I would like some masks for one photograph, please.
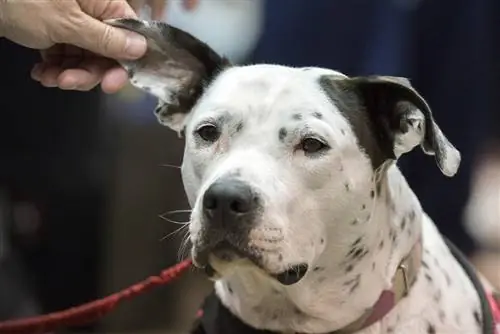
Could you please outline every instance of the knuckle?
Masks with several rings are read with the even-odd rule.
[[[103,32],[100,37],[99,42],[103,50],[109,50],[113,42],[112,33],[112,29],[110,26],[106,26],[103,30]]]
[[[71,11],[63,17],[59,17],[57,24],[53,24],[54,29],[50,29],[49,34],[51,39],[56,43],[66,43],[76,34],[82,29],[85,23],[84,22],[84,16],[77,12]]]

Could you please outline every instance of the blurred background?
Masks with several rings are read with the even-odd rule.
[[[164,219],[185,222],[189,216],[187,212],[168,213],[177,210],[188,210],[178,167],[181,163],[183,140],[157,123],[152,111],[157,101],[129,86],[114,96],[105,96],[97,89],[89,93],[67,92],[44,88],[30,80],[29,72],[39,55],[0,39],[1,74],[0,96],[0,320],[51,312],[92,300],[128,286],[177,262],[184,233],[175,233],[179,226]],[[500,2],[495,0],[200,0],[193,10],[186,11],[181,0],[171,0],[164,19],[171,24],[192,33],[238,64],[263,62],[297,66],[321,66],[339,70],[349,75],[380,74],[406,76],[430,103],[437,121],[450,140],[462,153],[463,159],[459,174],[450,180],[441,175],[432,160],[416,150],[402,159],[400,165],[423,205],[443,233],[455,242],[493,283],[500,287],[500,114],[498,109],[500,84]],[[202,274],[192,271],[180,280],[124,304],[99,323],[71,332],[120,333],[186,333],[198,306],[212,286]]]

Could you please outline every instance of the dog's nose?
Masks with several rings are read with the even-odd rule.
[[[206,191],[203,198],[203,208],[209,219],[214,223],[223,226],[226,224],[238,221],[243,217],[247,217],[255,211],[257,204],[257,199],[249,185],[244,182],[237,179],[229,178],[231,179],[222,179],[213,183]]]

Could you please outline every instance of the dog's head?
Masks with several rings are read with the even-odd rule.
[[[457,170],[460,159],[458,151],[450,144],[434,121],[428,105],[405,78],[376,76],[350,78],[338,72],[317,68],[294,68],[272,65],[232,66],[207,46],[186,33],[164,24],[125,19],[112,21],[113,25],[139,32],[148,38],[149,46],[148,55],[136,62],[124,63],[134,85],[155,95],[160,101],[156,111],[160,122],[185,135],[186,140],[182,174],[186,192],[193,209],[190,226],[193,260],[202,267],[210,263],[222,274],[229,274],[236,266],[224,266],[228,263],[247,263],[287,285],[298,281],[324,252],[327,243],[343,245],[347,234],[357,234],[360,228],[356,221],[369,219],[371,201],[374,195],[374,175],[383,166],[419,145],[428,155],[434,155],[438,166],[445,175],[452,176]]]

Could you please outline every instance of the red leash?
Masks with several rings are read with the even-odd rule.
[[[87,324],[95,321],[102,317],[111,311],[122,301],[139,295],[152,288],[164,285],[179,277],[190,268],[192,263],[190,259],[188,259],[164,270],[157,276],[152,276],[145,280],[123,290],[101,299],[97,300],[61,311],[39,316],[22,319],[11,320],[0,323],[0,334],[30,334],[51,332],[62,327],[81,325]]]

